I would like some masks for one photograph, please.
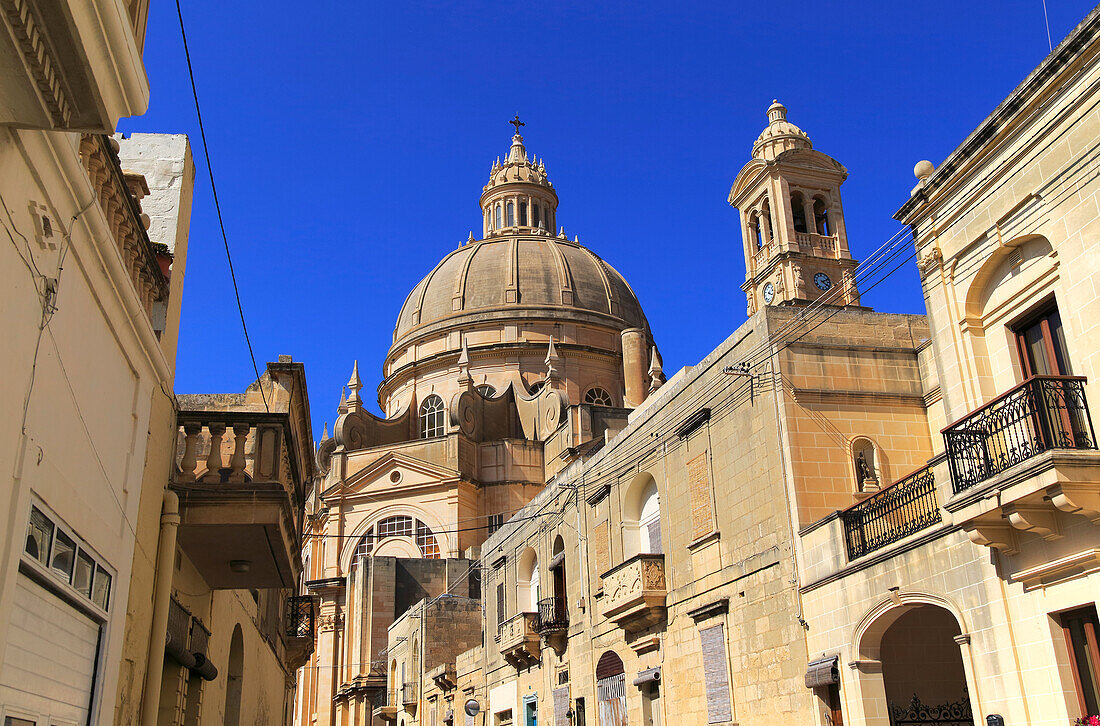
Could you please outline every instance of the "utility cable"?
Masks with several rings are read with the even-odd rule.
[[[270,409],[263,386],[248,332],[233,264],[217,192],[199,101],[181,8],[180,0],[176,0],[176,7],[196,112],[206,165],[211,185],[212,193],[236,301],[244,335],[259,389],[265,406],[265,410],[270,413]]]

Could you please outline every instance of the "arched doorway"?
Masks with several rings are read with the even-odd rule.
[[[227,666],[227,676],[226,695],[224,713],[224,726],[238,726],[240,721],[240,715],[243,679],[243,638],[241,626],[237,623],[232,634]]]
[[[909,726],[913,724],[939,724],[945,726],[973,726],[974,720],[968,683],[961,648],[966,641],[956,616],[946,608],[927,603],[914,603],[888,609],[871,622],[859,643],[862,662],[878,663],[880,667],[864,669],[859,682],[866,723],[870,726]]]
[[[607,651],[600,657],[596,667],[598,709],[599,717],[599,726],[627,726],[627,719],[625,692],[625,668],[621,659],[614,651]]]
[[[538,612],[538,602],[540,595],[540,575],[537,554],[533,548],[528,547],[521,556],[519,561],[517,582],[518,588],[518,598],[519,612]]]

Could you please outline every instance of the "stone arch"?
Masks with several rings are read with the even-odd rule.
[[[852,720],[872,726],[890,726],[892,713],[896,718],[910,708],[952,705],[962,713],[980,713],[975,681],[970,669],[969,634],[960,608],[948,598],[928,593],[911,592],[898,594],[880,602],[868,612],[854,629],[851,647],[857,658],[853,663],[856,697],[854,705],[857,711]]]
[[[441,521],[428,511],[416,506],[405,503],[389,505],[373,512],[359,522],[345,538],[339,557],[341,572],[348,573],[352,566],[355,552],[363,536],[381,520],[394,516],[410,516],[415,520],[419,520],[429,527],[435,537],[440,550],[440,557],[447,557],[453,550],[451,538],[456,535],[447,532]]]
[[[1036,308],[1054,299],[1059,278],[1057,260],[1049,239],[1040,235],[1027,235],[998,246],[981,265],[966,289],[962,323],[975,365],[982,398],[989,398],[1016,381],[993,380],[998,371],[1013,370],[1019,380],[1021,370],[1010,325]]]
[[[540,596],[540,578],[538,556],[533,547],[527,547],[520,556],[517,565],[517,596],[518,612],[538,612],[537,604]]]
[[[624,557],[628,558],[640,553],[659,553],[663,551],[661,545],[661,506],[659,488],[655,479],[649,472],[638,472],[631,479],[622,495],[622,510]]]
[[[236,624],[232,633],[226,668],[226,690],[223,723],[227,726],[237,726],[240,722],[241,703],[243,691],[244,659],[243,646],[243,634],[240,624]]]
[[[813,195],[812,209],[814,218],[813,221],[813,229],[815,233],[824,236],[829,236],[833,234],[833,226],[834,224],[829,215],[830,203],[826,195],[820,194]]]

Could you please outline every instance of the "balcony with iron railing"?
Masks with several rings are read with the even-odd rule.
[[[569,621],[565,597],[551,597],[543,599],[538,602],[538,632],[544,637],[563,632],[568,628]]]
[[[848,559],[853,560],[888,546],[909,536],[941,522],[942,518],[937,499],[935,479],[931,466],[920,469],[840,512]]]
[[[1100,460],[1085,391],[1086,378],[1067,376],[1033,376],[942,430],[954,495],[943,507],[953,515],[953,521],[965,529],[972,541],[1012,554],[1018,550],[1020,532],[1028,532],[1048,540],[1061,538],[1062,513],[1084,515],[1095,521],[1100,517]]]
[[[418,702],[417,682],[406,682],[402,685],[401,692],[401,702],[406,710],[414,710]]]

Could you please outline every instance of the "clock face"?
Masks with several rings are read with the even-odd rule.
[[[763,298],[765,303],[770,303],[774,296],[774,285],[770,282],[766,283],[763,289]]]
[[[815,274],[813,279],[815,284],[820,290],[825,291],[831,288],[832,282],[828,275],[822,272]]]

